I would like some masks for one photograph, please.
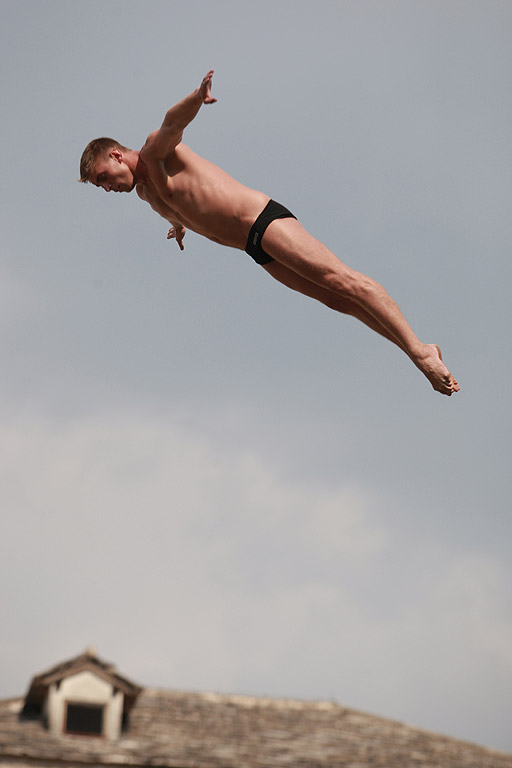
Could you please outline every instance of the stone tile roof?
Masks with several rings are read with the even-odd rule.
[[[137,698],[131,711],[126,729],[119,740],[110,742],[102,738],[82,736],[52,736],[44,727],[40,719],[29,719],[22,714],[24,699],[0,700],[0,766],[25,767],[44,764],[53,768],[80,768],[84,766],[157,766],[168,768],[512,768],[512,756],[461,741],[416,729],[400,723],[347,709],[335,703],[301,701],[144,689]]]

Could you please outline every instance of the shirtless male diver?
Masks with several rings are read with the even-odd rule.
[[[167,237],[176,239],[180,249],[184,250],[183,239],[187,228],[220,244],[244,250],[274,278],[288,287],[317,300],[335,310],[355,317],[402,349],[438,392],[450,396],[461,388],[442,361],[440,349],[436,345],[422,343],[415,335],[396,304],[379,283],[345,265],[324,245],[306,231],[292,213],[263,193],[244,186],[215,165],[199,156],[182,143],[183,131],[195,117],[202,105],[216,103],[211,94],[213,69],[203,79],[200,86],[184,99],[169,109],[159,130],[151,133],[140,151],[131,150],[108,138],[92,140],[83,152],[80,165],[81,182],[89,182],[108,191],[129,192],[135,187],[138,195],[172,225]]]

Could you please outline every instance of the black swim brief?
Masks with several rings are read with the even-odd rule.
[[[258,216],[250,230],[245,250],[258,264],[262,265],[273,261],[273,258],[264,251],[261,245],[262,238],[265,231],[268,226],[273,220],[281,218],[297,218],[289,210],[279,203],[270,200],[259,216]]]

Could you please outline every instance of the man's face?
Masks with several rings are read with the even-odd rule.
[[[94,164],[89,179],[91,183],[108,191],[123,192],[129,192],[134,188],[135,184],[134,176],[131,170],[124,160],[121,150],[114,148],[106,154],[98,158]]]

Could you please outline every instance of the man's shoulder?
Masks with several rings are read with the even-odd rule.
[[[156,130],[149,134],[145,142],[140,151],[140,154],[143,159],[147,161],[163,160],[168,159],[175,155],[183,152],[183,150],[190,152],[189,148],[184,145],[181,141],[170,149],[164,157],[158,152],[158,140],[159,130]]]
[[[150,156],[155,149],[156,141],[158,134],[158,130],[153,130],[147,137],[145,142],[140,151],[142,155]]]

